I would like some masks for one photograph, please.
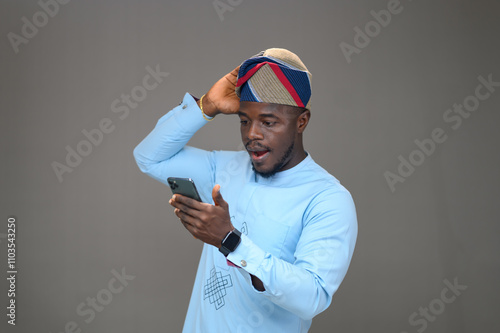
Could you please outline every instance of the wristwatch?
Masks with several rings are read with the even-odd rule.
[[[236,229],[234,229],[228,233],[222,241],[219,250],[223,255],[227,257],[229,253],[233,252],[241,242],[241,232]]]

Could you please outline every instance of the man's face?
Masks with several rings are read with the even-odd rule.
[[[293,167],[294,165],[289,166],[290,162],[296,154],[298,149],[303,145],[297,145],[298,134],[297,127],[297,113],[291,112],[285,106],[274,104],[255,102],[240,102],[240,109],[238,113],[241,125],[241,133],[242,141],[251,158],[253,167],[255,171],[264,177],[269,177],[280,171]]]

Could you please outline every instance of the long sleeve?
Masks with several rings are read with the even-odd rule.
[[[324,194],[313,200],[304,214],[305,224],[294,254],[295,261],[291,263],[276,257],[258,247],[249,237],[242,235],[242,241],[236,250],[228,255],[228,260],[239,266],[239,270],[244,276],[248,283],[252,284],[249,274],[256,275],[263,283],[265,288],[264,292],[255,291],[279,306],[306,320],[310,319],[324,310],[330,305],[333,295],[338,288],[346,273],[352,256],[357,235],[357,219],[353,201],[348,191],[343,189],[329,194]]]
[[[186,93],[181,104],[170,111],[160,119],[155,127],[134,150],[134,156],[141,171],[155,179],[167,185],[167,178],[172,176],[190,178],[194,180],[204,201],[211,202],[211,190],[214,184],[214,170],[213,153],[186,145],[192,136],[209,121],[204,119],[196,102],[190,94]]]
[[[157,180],[166,184],[168,176],[191,177],[195,182],[204,202],[212,202],[211,191],[216,183],[221,185],[221,192],[229,207],[230,218],[234,226],[242,232],[240,245],[226,258],[238,267],[229,267],[225,257],[213,246],[204,244],[183,332],[210,332],[250,331],[258,328],[260,332],[296,331],[307,332],[313,317],[328,308],[336,291],[345,276],[353,254],[357,233],[357,222],[354,203],[350,194],[336,179],[313,161],[310,155],[294,167],[280,172],[269,178],[260,177],[253,169],[250,157],[246,151],[206,151],[186,145],[192,136],[207,123],[193,97],[186,93],[182,103],[163,116],[152,131],[133,151],[140,170]],[[252,286],[251,274],[263,281],[265,291],[261,292]],[[259,326],[255,323],[251,314],[259,314]]]

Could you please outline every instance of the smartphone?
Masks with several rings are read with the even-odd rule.
[[[202,201],[194,183],[194,182],[191,178],[187,178],[169,177],[167,180],[171,189],[174,194],[180,194],[189,197],[198,201],[202,202]]]

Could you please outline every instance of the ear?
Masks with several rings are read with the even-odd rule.
[[[302,134],[305,129],[306,128],[311,116],[311,114],[309,110],[306,110],[300,114],[297,119],[297,133]]]

